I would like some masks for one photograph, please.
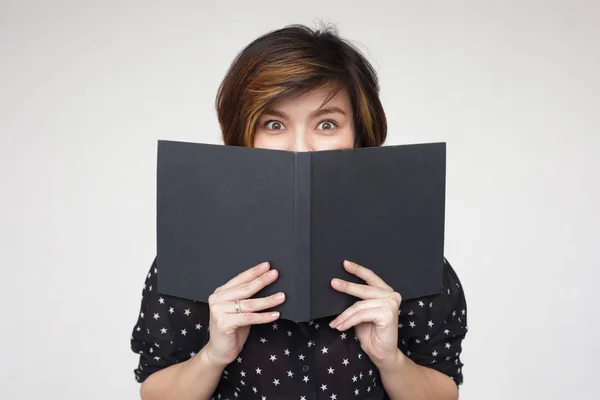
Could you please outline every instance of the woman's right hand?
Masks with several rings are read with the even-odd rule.
[[[210,360],[223,368],[236,359],[248,337],[251,325],[269,323],[280,317],[278,312],[259,312],[280,304],[285,300],[285,296],[282,292],[263,298],[249,299],[255,294],[266,286],[274,282],[278,276],[277,270],[270,270],[270,264],[265,262],[255,266],[241,273],[222,286],[216,289],[214,293],[208,299],[210,311],[210,339],[203,349]],[[235,303],[239,299],[241,314],[236,310]]]

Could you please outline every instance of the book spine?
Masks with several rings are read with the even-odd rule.
[[[295,257],[296,263],[295,268],[294,291],[295,317],[296,321],[308,321],[310,318],[310,310],[311,306],[310,297],[310,265],[311,257],[310,240],[311,218],[311,156],[310,152],[302,152],[295,154]]]

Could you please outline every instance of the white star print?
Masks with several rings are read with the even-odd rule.
[[[236,355],[237,366],[229,368],[229,374],[224,369],[222,379],[228,380],[226,385],[219,388],[212,399],[239,400],[254,392],[256,399],[275,400],[284,396],[291,399],[310,399],[314,396],[328,400],[347,400],[353,391],[356,399],[370,392],[379,393],[377,387],[378,371],[370,363],[366,353],[362,353],[358,337],[351,331],[340,332],[336,329],[329,329],[329,319],[315,319],[305,324],[316,329],[300,331],[298,324],[289,324],[284,320],[278,320],[252,329],[246,347],[248,356]],[[152,289],[156,278],[153,274],[145,283],[145,289],[142,293],[142,306],[138,313],[131,338],[134,352],[141,354],[139,367],[134,373],[139,382],[158,366],[183,362],[197,356],[199,351],[209,338],[209,309],[196,302],[172,298]],[[399,347],[409,358],[419,353],[422,365],[443,362],[438,368],[447,374],[459,384],[463,376],[456,371],[462,366],[459,359],[462,336],[466,329],[466,306],[459,296],[462,289],[455,288],[453,278],[445,277],[445,284],[440,294],[434,297],[404,301],[402,309],[396,309]],[[301,381],[318,392],[309,396],[299,385]],[[297,361],[285,359],[293,354],[299,357]],[[302,375],[315,373],[315,380],[311,381],[310,375]],[[311,352],[315,351],[308,356],[300,353],[304,351]],[[325,356],[332,359],[325,364]],[[327,375],[337,375],[329,380]],[[456,324],[452,331],[449,324]],[[178,310],[175,317],[175,304]],[[158,347],[159,340],[163,349]],[[355,362],[349,362],[354,357]]]
[[[301,400],[306,400],[306,397],[305,396],[301,396],[300,399]]]

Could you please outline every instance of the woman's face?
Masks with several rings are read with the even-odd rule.
[[[309,151],[349,149],[354,147],[354,119],[350,100],[347,90],[342,90],[326,104],[321,107],[328,94],[327,89],[316,89],[301,95],[276,102],[260,116],[254,135],[254,147],[259,148],[293,151]]]

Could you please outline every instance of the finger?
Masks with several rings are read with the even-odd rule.
[[[378,326],[385,326],[391,324],[395,317],[393,311],[388,308],[377,307],[379,308],[370,308],[361,310],[355,313],[338,325],[336,329],[343,331],[356,326],[362,323],[372,323]]]
[[[341,323],[357,312],[366,309],[373,308],[388,307],[393,308],[393,305],[390,305],[391,299],[373,299],[369,300],[358,301],[338,315],[335,319],[330,322],[330,327],[335,328]]]
[[[270,267],[270,264],[266,261],[248,269],[239,274],[227,282],[216,290],[215,292],[230,288],[253,280],[265,273]]]
[[[232,287],[224,290],[219,293],[219,298],[224,301],[233,301],[239,299],[248,299],[266,286],[274,282],[278,276],[278,270],[273,269],[249,282],[244,283],[238,286]]]
[[[336,278],[334,278],[331,282],[332,287],[336,290],[340,292],[346,293],[359,298],[366,300],[366,299],[383,298],[389,297],[393,293],[390,289],[386,289],[378,287],[355,283]]]
[[[252,313],[265,310],[266,309],[277,306],[285,301],[285,294],[281,292],[262,298],[240,300],[240,308],[242,313]],[[216,304],[212,307],[215,312],[233,313],[238,313],[235,307],[235,301],[228,301]]]
[[[363,280],[369,285],[381,288],[393,289],[388,285],[376,274],[371,270],[365,267],[351,261],[345,259],[344,266],[347,271],[355,275]]]
[[[228,314],[227,317],[232,327],[237,328],[245,326],[252,325],[263,324],[272,322],[278,319],[280,314],[276,310],[271,312],[255,313],[244,313]]]

